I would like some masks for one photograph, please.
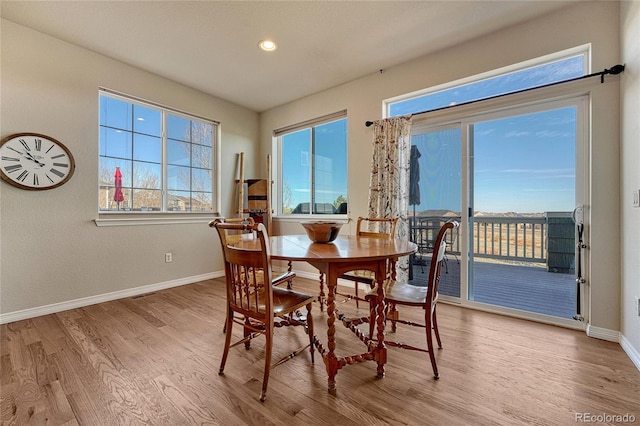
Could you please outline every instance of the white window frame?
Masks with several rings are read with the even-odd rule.
[[[205,223],[209,221],[212,215],[217,215],[219,211],[221,186],[220,171],[220,139],[221,134],[220,125],[218,121],[203,117],[129,95],[100,87],[99,91],[98,102],[103,96],[128,103],[160,111],[162,115],[162,131],[161,135],[162,143],[161,178],[162,206],[160,211],[125,211],[101,210],[98,199],[98,216],[94,221],[98,226],[144,225],[153,224],[196,223]],[[205,211],[172,211],[168,209],[167,170],[167,143],[166,118],[168,114],[186,119],[211,125],[213,130],[211,148],[212,152],[211,171],[212,178],[211,191],[212,209]],[[101,155],[99,151],[98,156],[98,174]],[[99,132],[102,122],[98,118],[98,128]],[[100,186],[98,181],[98,191],[100,191]],[[100,134],[98,140],[100,145]]]
[[[390,117],[390,110],[392,105],[401,102],[432,94],[457,87],[464,86],[484,80],[522,71],[539,66],[546,65],[561,60],[581,55],[583,56],[583,75],[590,74],[591,52],[591,44],[583,45],[539,57],[479,74],[438,85],[383,100],[383,117],[386,118]],[[420,111],[412,114],[417,114],[430,111]],[[479,99],[473,102],[481,101],[483,99]]]
[[[274,130],[272,141],[272,154],[274,166],[276,173],[275,185],[273,187],[273,197],[275,201],[275,216],[278,220],[299,222],[302,219],[310,219],[337,220],[346,219],[348,213],[342,214],[283,214],[282,209],[283,195],[281,190],[282,174],[282,154],[281,145],[282,137],[291,133],[344,119],[348,121],[347,110],[340,111]],[[313,186],[313,166],[310,170],[311,176],[311,186]],[[349,197],[347,192],[346,196],[348,204]],[[348,138],[348,133],[344,135]],[[348,170],[346,175],[348,180]]]

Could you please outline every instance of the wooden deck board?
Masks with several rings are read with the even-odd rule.
[[[547,315],[570,319],[576,314],[576,291],[575,276],[571,274],[548,272],[544,267],[506,264],[489,262],[475,262],[474,269],[474,300],[480,302]],[[450,255],[441,275],[440,288],[441,294],[460,298],[460,262],[454,257]],[[425,283],[428,275],[428,266],[413,265],[413,284]],[[425,257],[427,265],[431,258]]]

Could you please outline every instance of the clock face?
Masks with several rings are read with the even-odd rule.
[[[51,189],[60,186],[70,179],[73,174],[75,167],[74,159],[71,153],[63,144],[51,137],[35,133],[21,133],[8,136],[0,142],[0,177],[9,183],[22,189],[37,190]]]

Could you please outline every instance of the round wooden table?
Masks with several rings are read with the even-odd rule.
[[[336,344],[335,337],[335,290],[339,275],[355,270],[368,270],[374,272],[377,282],[382,282],[387,277],[388,263],[402,256],[409,255],[416,252],[418,246],[411,242],[398,239],[386,239],[347,235],[340,235],[334,242],[325,244],[314,243],[305,235],[270,236],[271,258],[276,260],[295,261],[306,261],[326,275],[327,289],[327,312],[328,316],[327,351],[318,343],[318,350],[322,355],[328,375],[328,391],[334,395],[336,391],[335,377],[339,369],[349,364],[371,360],[377,361],[377,377],[383,377],[386,360],[386,347],[384,343],[384,286],[377,286],[378,291],[376,304],[377,316],[377,333],[376,344],[368,345],[368,353],[338,358],[335,353]]]

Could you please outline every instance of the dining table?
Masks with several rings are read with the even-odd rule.
[[[387,353],[384,341],[385,312],[384,285],[378,285],[373,306],[377,313],[376,336],[372,340],[363,334],[359,336],[366,346],[366,351],[355,355],[338,356],[336,352],[335,323],[337,318],[335,304],[336,287],[339,275],[356,270],[367,270],[375,273],[375,282],[382,282],[389,277],[389,262],[395,262],[399,257],[415,253],[418,247],[415,243],[400,239],[386,239],[349,235],[339,235],[334,241],[327,243],[316,243],[310,240],[307,235],[282,235],[270,237],[270,251],[271,259],[295,262],[297,261],[306,262],[325,274],[327,289],[326,303],[327,323],[327,344],[326,349],[318,340],[316,346],[324,361],[328,377],[328,390],[331,395],[336,395],[336,375],[344,366],[372,360],[377,363],[377,377],[384,377],[384,367],[387,360]]]

